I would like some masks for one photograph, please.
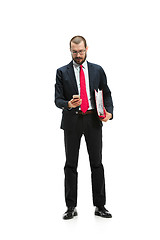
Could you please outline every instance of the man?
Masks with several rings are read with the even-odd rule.
[[[63,216],[63,219],[70,219],[77,215],[76,205],[77,207],[77,176],[78,178],[77,168],[80,142],[82,135],[84,135],[89,156],[91,171],[92,184],[93,204],[95,207],[95,215],[107,218],[111,218],[112,216],[104,206],[106,201],[105,192],[105,184],[104,171],[102,163],[102,122],[107,122],[108,120],[113,118],[113,106],[111,94],[107,84],[106,76],[102,68],[98,65],[90,63],[86,61],[88,47],[85,39],[81,36],[74,36],[70,42],[70,49],[72,57],[72,61],[67,65],[57,69],[55,89],[55,102],[56,106],[63,109],[61,127],[64,131],[64,135],[66,159],[64,170],[65,174],[65,198],[67,209]],[[99,90],[97,89],[103,90],[103,97],[106,115],[103,119],[99,118],[96,109],[94,90]],[[78,96],[72,96],[74,95],[80,95]]]

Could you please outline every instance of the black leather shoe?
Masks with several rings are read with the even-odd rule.
[[[112,216],[107,209],[106,210],[104,206],[100,207],[96,207],[95,211],[95,215],[98,216],[105,218],[112,218]]]
[[[64,213],[63,218],[65,220],[72,219],[73,217],[78,215],[76,209],[73,207],[68,207],[67,211]]]

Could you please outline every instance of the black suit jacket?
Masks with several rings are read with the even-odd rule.
[[[55,92],[55,102],[56,106],[62,109],[63,109],[62,116],[61,128],[64,129],[73,129],[76,123],[76,120],[78,116],[76,113],[78,111],[78,107],[70,110],[68,108],[68,101],[72,100],[73,95],[77,95],[78,93],[78,89],[76,80],[73,67],[73,62],[72,60],[69,64],[57,69],[56,77]],[[89,81],[91,96],[94,101],[94,108],[95,106],[95,95],[94,90],[103,89],[103,93],[104,105],[107,111],[113,115],[113,104],[111,94],[111,92],[107,84],[107,79],[104,71],[101,66],[91,63],[87,62],[88,66],[89,77]],[[101,121],[97,118],[100,126],[101,125],[102,125]]]

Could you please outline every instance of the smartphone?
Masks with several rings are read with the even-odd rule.
[[[73,99],[80,99],[80,96],[78,95],[73,95]]]

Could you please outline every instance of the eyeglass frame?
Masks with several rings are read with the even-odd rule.
[[[76,50],[71,50],[71,53],[74,55],[78,55],[78,54],[82,55],[86,52],[86,48],[85,50],[75,51]]]

